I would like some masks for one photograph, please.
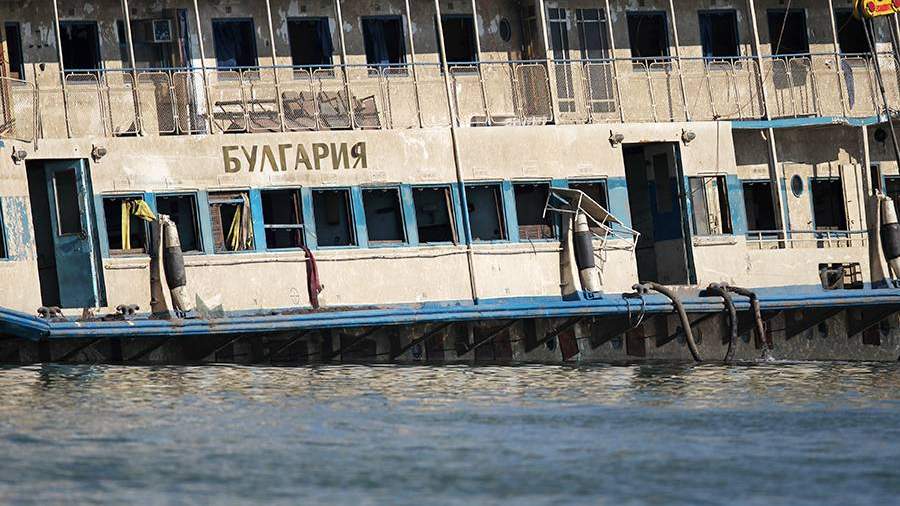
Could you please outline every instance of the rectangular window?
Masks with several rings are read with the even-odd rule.
[[[367,63],[371,65],[385,65],[406,63],[406,52],[402,18],[398,16],[383,16],[381,17],[365,17],[361,18]]]
[[[607,22],[605,11],[601,9],[575,9],[576,21],[581,52],[581,58],[587,60],[597,60],[609,58],[609,46],[607,38]]]
[[[884,191],[885,195],[893,199],[896,209],[900,210],[900,177],[894,176],[886,176],[884,179]]]
[[[478,58],[475,43],[474,21],[471,15],[443,15],[441,19],[443,27],[445,46],[448,64],[463,64],[477,62]]]
[[[847,224],[843,186],[840,178],[811,178],[810,183],[810,189],[812,201],[814,225],[816,230],[847,230]]]
[[[202,252],[200,229],[196,197],[191,194],[182,194],[180,195],[157,195],[156,200],[157,212],[168,216],[176,225],[178,231],[182,252]]]
[[[142,196],[123,196],[119,197],[103,197],[103,208],[106,224],[106,232],[109,251],[111,255],[139,255],[147,252],[147,244],[148,231],[146,222],[132,213],[129,208],[130,203],[141,200]]]
[[[567,13],[565,9],[555,8],[550,8],[548,14],[548,18],[551,42],[551,48],[553,53],[553,57],[556,61],[569,59],[568,53],[570,49],[568,37],[567,17]]]
[[[413,196],[419,240],[421,244],[456,242],[456,227],[452,212],[452,199],[449,187],[433,187],[429,188],[413,188]]]
[[[771,181],[752,181],[743,183],[743,195],[748,228],[749,232],[775,231],[777,228]]]
[[[290,42],[290,48],[293,65],[298,66],[330,66],[332,62],[333,45],[331,31],[328,18],[324,17],[306,17],[302,18],[292,18],[288,20],[288,34]]]
[[[698,15],[702,49],[704,58],[734,58],[740,56],[737,17],[736,11],[700,11]]]
[[[6,39],[8,58],[9,77],[14,79],[24,80],[24,63],[20,24],[13,22],[8,22],[4,24]]]
[[[62,236],[79,234],[83,232],[81,216],[81,207],[79,203],[80,198],[78,188],[76,171],[73,169],[61,171],[54,174],[54,191],[56,199],[56,214],[58,222],[58,235]]]
[[[406,242],[406,237],[399,189],[393,188],[391,189],[362,189],[362,195],[369,242],[375,244],[398,244]]]
[[[515,197],[516,211],[520,240],[550,239],[556,236],[549,212],[545,215],[544,211],[549,193],[549,183],[519,183],[513,185]]]
[[[131,22],[132,40],[136,63],[135,68],[142,69],[159,69],[172,67],[174,62],[173,42],[156,42],[154,31],[154,20],[149,19],[133,20]],[[127,42],[124,20],[117,20],[117,28],[120,56],[125,68],[131,68],[130,57]]]
[[[351,246],[356,244],[353,223],[353,216],[349,190],[343,189],[322,189],[312,191],[313,204],[318,245],[324,247]]]
[[[0,202],[0,259],[7,259],[8,255],[6,243],[6,237],[4,219],[3,211],[2,202]]]
[[[299,248],[304,245],[304,228],[302,214],[302,203],[300,190],[294,189],[286,189],[284,190],[269,190],[261,192],[264,226],[266,234],[266,241],[267,249],[282,249]]]
[[[725,176],[705,176],[701,177],[688,177],[692,209],[692,220],[695,234],[699,236],[705,236],[729,234],[733,233]]]
[[[63,64],[65,70],[73,71],[102,69],[100,55],[100,43],[97,23],[92,21],[60,21],[60,36],[62,44]]]
[[[211,220],[214,249],[216,253],[236,252],[254,250],[252,219],[249,196],[248,192],[219,192],[209,194],[210,216]]]
[[[852,9],[836,9],[834,14],[840,52],[846,54],[869,54],[870,50],[863,22],[853,16]]]
[[[793,55],[809,53],[809,45],[805,10],[799,9],[792,9],[788,11],[781,9],[772,9],[767,12],[767,16],[771,51],[772,55]]]
[[[608,211],[608,194],[606,181],[574,181],[569,181],[569,188],[582,191],[587,196],[593,200],[602,207]],[[592,229],[599,229],[594,223],[589,220],[589,224]]]
[[[478,241],[499,241],[507,239],[502,192],[500,186],[495,184],[487,185],[473,185],[465,187],[472,239]]]
[[[257,51],[254,24],[251,19],[214,19],[212,22],[214,43],[218,69],[224,69],[242,67],[257,67]]]
[[[643,12],[628,12],[627,17],[629,40],[632,56],[636,58],[667,58],[669,54],[667,20],[665,12]]]

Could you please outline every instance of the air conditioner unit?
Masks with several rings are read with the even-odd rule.
[[[171,43],[173,40],[173,26],[171,20],[167,19],[157,19],[152,21],[152,27],[153,43]]]

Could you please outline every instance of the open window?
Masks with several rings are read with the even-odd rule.
[[[268,250],[300,248],[304,245],[304,229],[302,213],[302,202],[300,190],[296,189],[285,189],[281,190],[267,190],[261,192],[264,225],[266,236],[266,245]]]
[[[484,184],[480,185],[467,185],[465,189],[466,195],[472,239],[476,241],[501,241],[507,239],[502,192],[499,184]]]
[[[544,211],[549,193],[549,183],[517,183],[513,185],[515,197],[516,212],[520,240],[533,240],[550,239],[556,236],[552,219],[549,213],[545,215]]]
[[[224,192],[210,193],[209,198],[210,214],[214,249],[216,253],[241,252],[255,249],[254,242],[251,209],[249,195],[246,191],[240,192]]]
[[[4,219],[2,201],[0,201],[0,260],[7,259],[8,257],[8,253],[6,241],[6,235]]]
[[[595,202],[608,211],[609,211],[607,181],[570,181],[568,185],[570,189],[579,190]],[[598,233],[602,233],[601,229],[592,222],[590,224],[592,230],[597,230]]]
[[[809,47],[806,14],[802,9],[772,9],[767,12],[769,35],[772,55],[788,55],[809,54]]]
[[[575,10],[577,28],[581,54],[581,58],[585,60],[599,60],[609,58],[609,43],[607,37],[607,21],[605,11],[601,9],[592,8]]]
[[[406,52],[402,18],[398,16],[379,16],[377,17],[365,17],[361,18],[364,43],[367,61],[368,65],[394,65],[406,63]]]
[[[168,216],[176,225],[178,231],[182,252],[202,252],[197,200],[194,194],[178,194],[176,195],[157,195],[156,200],[157,212]]]
[[[244,68],[254,67],[258,65],[254,24],[252,19],[216,19],[212,21],[214,44],[218,69]]]
[[[312,191],[312,195],[316,229],[319,247],[327,247],[352,246],[356,244],[353,223],[353,216],[349,189],[321,189]]]
[[[287,21],[292,61],[294,66],[330,66],[332,62],[333,47],[331,31],[327,17],[305,17],[303,18],[292,18]]]
[[[9,72],[7,76],[13,79],[24,80],[24,64],[20,24],[15,22],[4,23],[5,37],[8,61],[7,63]],[[1,60],[3,55],[0,55]]]
[[[401,244],[406,242],[406,237],[399,188],[385,188],[383,189],[362,189],[362,196],[368,234],[369,244]]]
[[[441,19],[443,27],[445,47],[448,65],[478,62],[478,57],[475,42],[474,22],[471,15],[442,15]]]
[[[843,185],[840,178],[826,177],[815,177],[810,180],[810,190],[812,201],[814,226],[816,230],[829,230],[844,231],[848,229],[847,223]]]
[[[772,232],[777,230],[776,218],[772,190],[772,185],[770,181],[745,181],[742,186],[748,231],[752,234],[758,236],[762,232]]]
[[[162,69],[174,66],[174,42],[161,42],[156,39],[163,34],[154,32],[155,27],[154,22],[164,22],[168,20],[132,19],[131,27],[133,47],[136,62],[133,67],[139,69]],[[116,20],[120,56],[125,68],[132,68],[128,46],[124,20]],[[172,35],[170,30],[167,34]]]
[[[109,254],[115,256],[140,255],[147,253],[148,226],[146,222],[131,211],[131,204],[138,201],[142,200],[142,196],[138,195],[127,196],[103,197],[103,208],[106,225],[106,232]]]
[[[724,176],[688,177],[691,200],[692,218],[694,233],[698,236],[724,235],[733,233],[732,223],[728,198],[726,180]]]
[[[666,12],[645,11],[635,12],[627,12],[627,19],[630,49],[634,58],[669,58],[669,48]]]
[[[863,22],[853,16],[852,9],[835,9],[834,14],[840,52],[844,54],[869,54],[870,50]]]
[[[884,191],[885,195],[893,199],[896,209],[900,209],[900,176],[884,176]]]
[[[68,71],[75,71],[96,70],[102,68],[100,53],[100,43],[97,23],[92,21],[60,21],[60,34],[64,69]]]
[[[736,11],[731,10],[698,11],[702,50],[704,57],[718,59],[735,58],[740,56],[737,17]]]
[[[456,226],[452,211],[453,207],[450,187],[421,187],[413,189],[413,196],[419,241],[423,244],[456,242]]]

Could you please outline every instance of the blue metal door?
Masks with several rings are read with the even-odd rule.
[[[94,233],[90,192],[84,162],[80,160],[49,161],[45,165],[45,175],[50,206],[50,216],[59,290],[60,308],[74,308],[97,307],[100,301],[99,279],[94,246]]]

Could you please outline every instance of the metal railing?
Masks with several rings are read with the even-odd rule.
[[[866,247],[868,243],[868,230],[791,230],[787,232],[775,230],[768,231],[751,231],[746,234],[748,246],[757,249],[810,249]]]
[[[871,117],[884,109],[876,86],[873,55],[819,54],[718,59],[698,58],[623,58],[610,60],[506,61],[450,65],[451,104],[448,104],[442,68],[439,64],[343,65],[312,67],[263,67],[201,71],[192,68],[66,71],[59,86],[36,88],[31,82],[0,78],[0,137],[26,140],[96,136],[160,135],[350,129],[401,129],[449,126],[451,120],[461,126],[482,126],[732,120],[783,118],[816,116]],[[891,54],[879,54],[890,109],[900,109],[900,66]]]

